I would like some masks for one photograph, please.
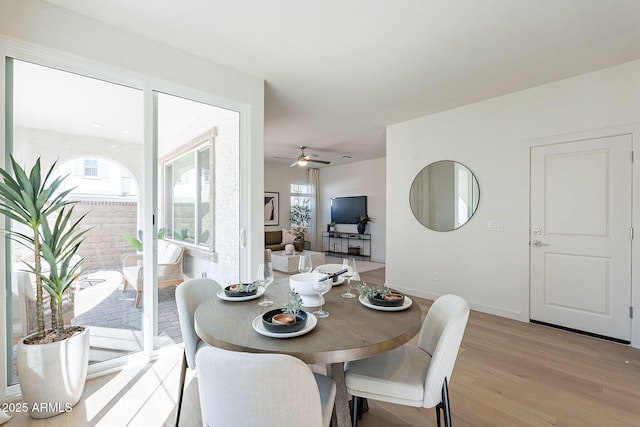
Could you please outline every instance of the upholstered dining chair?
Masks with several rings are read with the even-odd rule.
[[[377,400],[409,406],[429,408],[436,407],[437,425],[440,426],[440,410],[443,410],[445,426],[451,426],[451,416],[448,393],[448,386],[469,316],[469,304],[462,298],[455,295],[445,295],[436,299],[430,308],[423,323],[417,346],[407,344],[392,351],[368,358],[345,363],[345,380],[348,392],[353,396],[352,413],[352,426],[357,427],[358,409],[362,398]]]
[[[181,370],[179,394],[176,421],[176,427],[179,425],[179,421],[182,402],[184,391],[184,386],[187,366],[192,369],[196,369],[196,355],[199,350],[208,345],[200,339],[195,330],[194,319],[194,314],[199,304],[212,296],[216,295],[217,291],[221,289],[220,285],[214,280],[209,278],[195,278],[185,281],[176,287],[175,295],[184,347],[183,357]]]
[[[198,371],[198,382],[203,426],[290,427],[329,427],[335,401],[336,387],[334,381],[329,377],[312,372],[304,362],[292,356],[281,354],[249,353],[231,351],[209,346],[198,351],[196,355],[196,364],[207,368]]]

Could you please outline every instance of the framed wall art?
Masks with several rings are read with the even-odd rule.
[[[265,225],[269,226],[272,225],[279,225],[279,192],[264,192],[264,217]]]

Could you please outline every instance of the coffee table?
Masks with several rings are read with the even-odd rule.
[[[283,251],[279,251],[277,252],[272,252],[271,258],[272,266],[274,270],[290,274],[298,272],[298,264],[301,253],[297,251],[295,255],[285,255]],[[325,255],[323,252],[303,251],[302,253],[310,255],[313,268],[314,267],[324,264],[325,260]]]

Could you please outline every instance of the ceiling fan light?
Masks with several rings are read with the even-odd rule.
[[[308,163],[309,162],[305,159],[299,159],[297,162],[298,165],[301,166],[306,166]]]

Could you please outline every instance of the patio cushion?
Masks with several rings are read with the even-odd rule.
[[[177,245],[168,243],[168,242],[161,240],[158,243],[158,264],[172,264],[177,262],[182,251],[182,248]]]

